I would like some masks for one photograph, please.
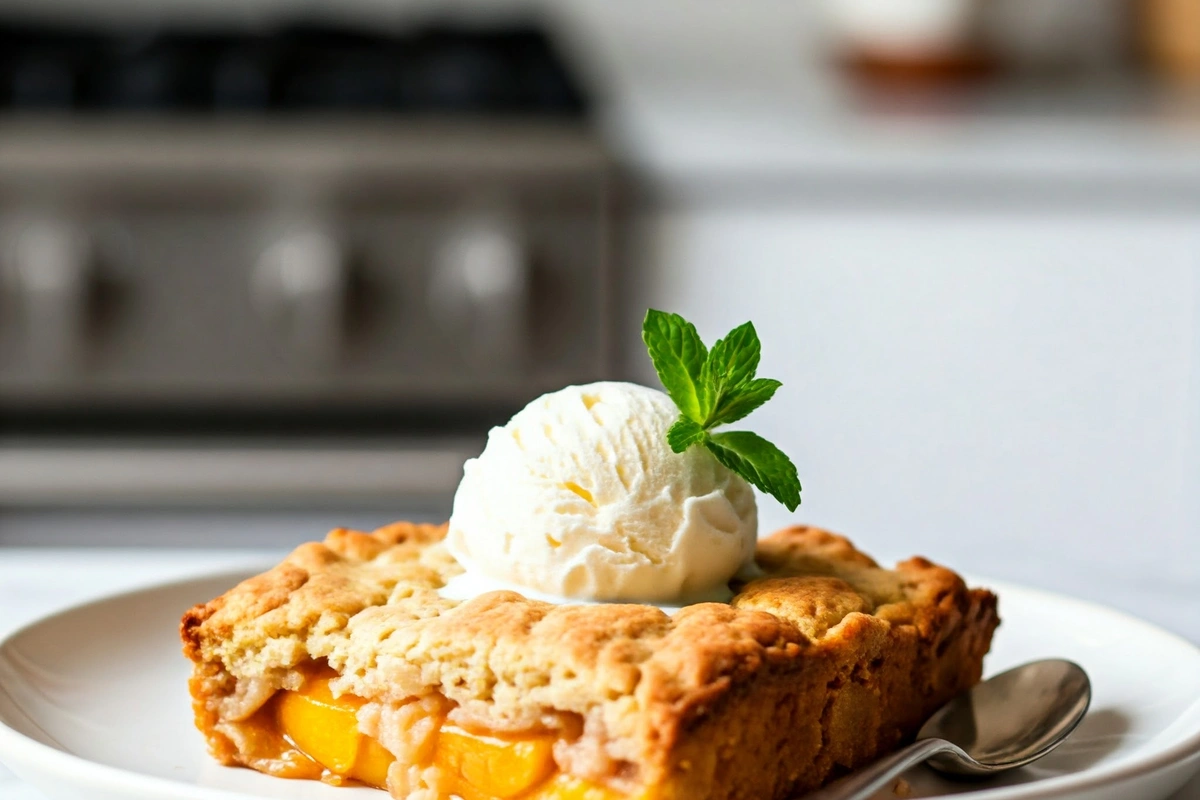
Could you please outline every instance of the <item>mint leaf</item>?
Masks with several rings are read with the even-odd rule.
[[[720,463],[764,492],[772,495],[792,511],[799,505],[801,488],[795,466],[782,451],[758,435],[748,432],[709,433],[713,427],[743,418],[769,400],[781,385],[779,381],[755,378],[761,355],[761,343],[751,322],[744,323],[716,342],[711,350],[706,349],[694,326],[678,315],[649,309],[643,324],[643,338],[661,382],[682,415],[667,430],[666,439],[673,452],[680,453],[695,445],[705,446]]]
[[[768,379],[753,379],[732,391],[726,391],[713,415],[713,425],[730,423],[743,418],[768,401],[782,384],[778,380]]]
[[[794,511],[799,504],[801,487],[795,466],[786,455],[771,443],[754,433],[739,431],[713,434],[705,441],[705,445],[724,466],[740,475],[762,491],[775,497],[790,511]]]
[[[754,377],[760,360],[761,344],[752,322],[747,322],[732,331],[713,345],[704,365],[704,374],[709,384],[715,391],[717,398],[726,391],[737,388]]]
[[[684,416],[702,425],[711,411],[711,400],[708,386],[701,378],[709,354],[694,326],[678,315],[651,309],[647,312],[643,325],[643,338],[654,366],[665,389]]]
[[[708,434],[701,425],[686,417],[682,416],[667,430],[667,441],[673,452],[682,454],[690,445],[701,443],[707,438]]]

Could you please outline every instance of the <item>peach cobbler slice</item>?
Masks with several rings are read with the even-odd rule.
[[[184,651],[194,664],[190,686],[197,725],[216,759],[276,776],[375,786],[402,800],[780,800],[814,789],[911,738],[929,713],[977,680],[997,619],[993,594],[967,588],[956,574],[918,558],[885,571],[841,537],[813,528],[789,528],[759,542],[757,560],[766,577],[737,587],[731,603],[699,603],[669,615],[645,605],[564,606],[538,602],[512,592],[492,592],[464,602],[442,597],[437,590],[462,570],[442,545],[444,527],[397,524],[369,534],[343,530],[297,549],[280,565],[187,612],[181,624]]]

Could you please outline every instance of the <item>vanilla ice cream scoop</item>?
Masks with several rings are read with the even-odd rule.
[[[729,598],[728,580],[753,561],[757,524],[756,500],[749,483],[720,464],[706,449],[694,446],[677,455],[668,446],[665,434],[680,412],[663,392],[630,383],[604,382],[565,388],[534,400],[502,427],[492,429],[482,455],[466,463],[449,524],[447,546],[468,572],[442,591],[452,597],[470,594],[470,587],[514,585],[534,597],[677,604]]]

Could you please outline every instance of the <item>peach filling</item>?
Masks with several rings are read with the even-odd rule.
[[[627,796],[601,785],[575,778],[560,771],[553,758],[554,735],[533,733],[516,736],[479,733],[445,722],[437,732],[430,765],[439,768],[445,793],[469,800],[621,800]],[[336,783],[349,778],[377,788],[386,788],[388,770],[396,758],[374,739],[359,732],[357,714],[366,701],[351,695],[333,696],[329,685],[335,674],[327,669],[312,674],[300,691],[280,691],[273,701],[276,726],[288,743],[333,776]]]
[[[297,749],[336,776],[353,779],[381,788],[386,786],[388,769],[395,757],[373,739],[359,734],[357,727],[357,712],[364,702],[361,698],[347,695],[335,698],[329,687],[332,676],[323,675],[308,679],[302,691],[282,691],[276,699],[276,718],[280,731]]]

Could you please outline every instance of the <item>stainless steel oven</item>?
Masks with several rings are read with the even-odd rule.
[[[31,540],[30,514],[85,508],[247,510],[318,507],[444,514],[465,458],[481,448],[485,431],[541,391],[611,375],[613,166],[588,117],[585,95],[542,32],[529,27],[475,30],[429,29],[381,34],[290,23],[268,31],[78,30],[23,23],[0,33],[0,405],[0,542]]]

